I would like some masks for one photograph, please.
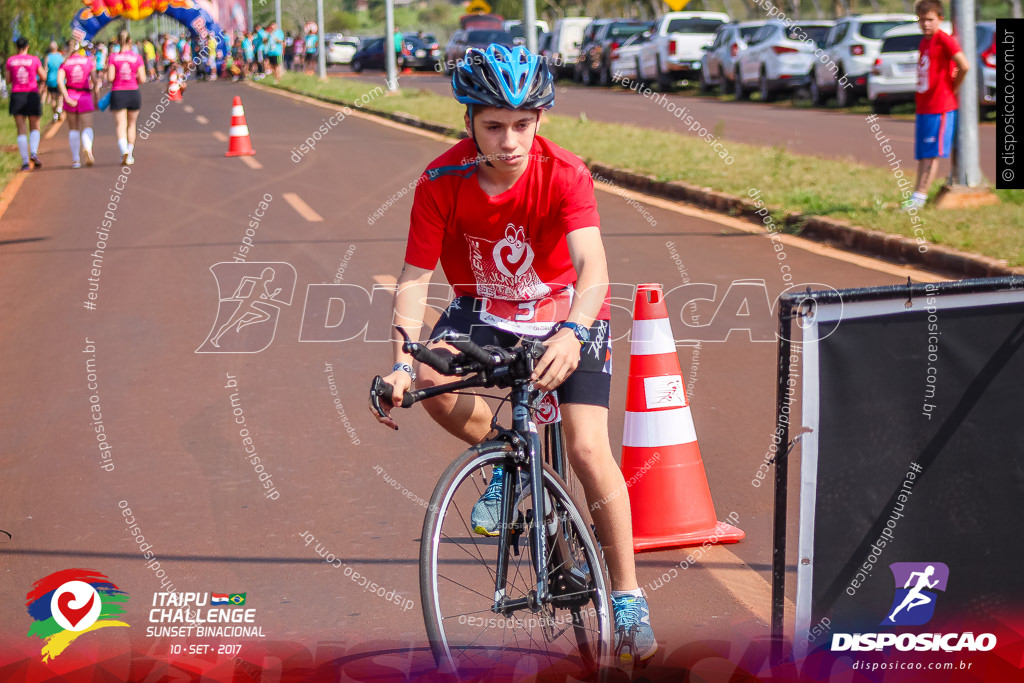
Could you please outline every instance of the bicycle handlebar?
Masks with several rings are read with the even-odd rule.
[[[397,328],[405,339],[402,349],[415,359],[447,376],[460,376],[478,372],[476,377],[461,381],[403,393],[401,407],[406,408],[421,400],[459,389],[472,387],[495,386],[502,382],[528,379],[534,362],[542,356],[546,348],[540,341],[524,339],[521,345],[513,347],[481,347],[466,337],[452,334],[447,335],[443,340],[458,349],[459,353],[455,354],[443,349],[432,349],[411,340],[402,328]],[[380,402],[392,403],[394,388],[379,375],[374,378],[369,393],[374,410],[382,417],[386,416]],[[518,372],[512,372],[513,366],[518,366]],[[499,372],[507,368],[510,372]]]

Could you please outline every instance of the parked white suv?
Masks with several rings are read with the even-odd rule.
[[[733,78],[735,98],[739,100],[745,99],[751,90],[757,87],[762,101],[771,101],[778,92],[794,89],[807,83],[812,65],[815,59],[814,52],[823,45],[832,25],[832,21],[818,20],[799,21],[790,25],[776,19],[767,22],[750,41],[747,49],[738,58]]]
[[[751,21],[722,25],[716,32],[714,41],[703,56],[700,77],[701,91],[707,92],[720,85],[723,91],[731,87],[736,62],[740,54],[747,49],[748,43],[766,22],[762,21]]]
[[[652,38],[641,47],[639,61],[641,81],[657,81],[660,89],[669,90],[675,80],[698,77],[705,48],[713,44],[715,31],[723,24],[729,23],[730,19],[727,14],[716,12],[670,12],[659,18],[652,30]]]
[[[899,26],[888,31],[884,34],[881,48],[868,78],[867,95],[872,105],[873,112],[877,114],[888,114],[893,104],[915,101],[915,95],[919,54],[919,44],[923,36],[917,23]],[[945,33],[951,33],[952,29],[948,22],[944,22],[939,26]]]
[[[810,87],[811,100],[821,106],[833,92],[840,107],[847,107],[855,104],[859,96],[866,94],[867,86],[867,77],[881,48],[883,34],[895,27],[916,21],[914,14],[867,14],[848,16],[838,19],[827,37],[824,49],[826,61],[816,60],[811,74]]]

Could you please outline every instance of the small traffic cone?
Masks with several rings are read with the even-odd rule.
[[[632,516],[634,551],[700,544],[706,541],[717,543],[737,542],[746,536],[743,531],[717,519],[699,449],[664,298],[659,284],[643,284],[638,287],[635,299],[621,469],[628,485]]]
[[[169,101],[182,101],[182,91],[179,82],[176,70],[171,72],[168,81],[167,95]]]
[[[229,135],[229,149],[225,156],[229,157],[254,155],[255,153],[252,146],[241,100],[239,96],[235,96],[233,100],[232,109],[232,117]]]

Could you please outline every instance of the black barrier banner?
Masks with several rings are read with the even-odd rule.
[[[1024,527],[1024,291],[916,297],[819,306],[813,323],[805,329],[803,424],[812,430],[803,441],[796,643],[840,654],[930,649],[934,634],[954,634],[938,650],[971,631],[970,645],[983,649],[991,643],[981,635],[991,635],[994,648],[1002,620],[1024,618],[1024,546],[1019,543]],[[927,643],[914,639],[929,633]]]
[[[996,19],[995,48],[997,62],[996,71],[997,130],[996,141],[997,170],[996,189],[1024,189],[1024,157],[1021,146],[1024,133],[1019,126],[1015,98],[1022,79],[1018,76],[1021,66],[1016,55],[1016,47],[1024,42],[1024,19]],[[979,65],[983,70],[986,65]]]

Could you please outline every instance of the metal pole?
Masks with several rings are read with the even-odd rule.
[[[782,408],[786,405],[788,384],[791,376],[790,369],[792,322],[795,310],[793,303],[788,296],[780,299],[778,331],[776,434],[779,438],[779,447],[775,457],[772,575],[770,661],[773,666],[780,664],[784,658],[785,634],[784,622],[786,569],[788,464],[789,422],[781,423]]]
[[[275,0],[275,18],[277,25],[278,29],[283,31],[283,28],[281,14],[281,0]]]
[[[536,18],[536,4],[535,0],[524,0],[524,33],[526,40],[526,47],[532,53],[536,54],[538,49],[537,39]]]
[[[384,49],[386,69],[386,86],[388,91],[394,92],[398,90],[398,84],[396,74],[396,61],[394,31],[395,33],[394,18],[394,11],[393,0],[385,0],[386,15],[385,42]]]
[[[326,44],[325,40],[324,19],[323,0],[317,0],[317,20],[319,29],[318,32],[318,74],[320,80],[327,80],[326,67],[326,54],[325,50]]]
[[[247,24],[249,33],[250,31],[251,33],[254,27],[253,18],[253,4],[252,0],[248,0],[247,5],[248,11]]]
[[[978,67],[975,28],[975,0],[954,0],[951,4],[954,34],[971,67],[959,90],[959,106],[949,184],[953,186],[960,185],[979,188],[983,183],[979,162],[978,113]]]

